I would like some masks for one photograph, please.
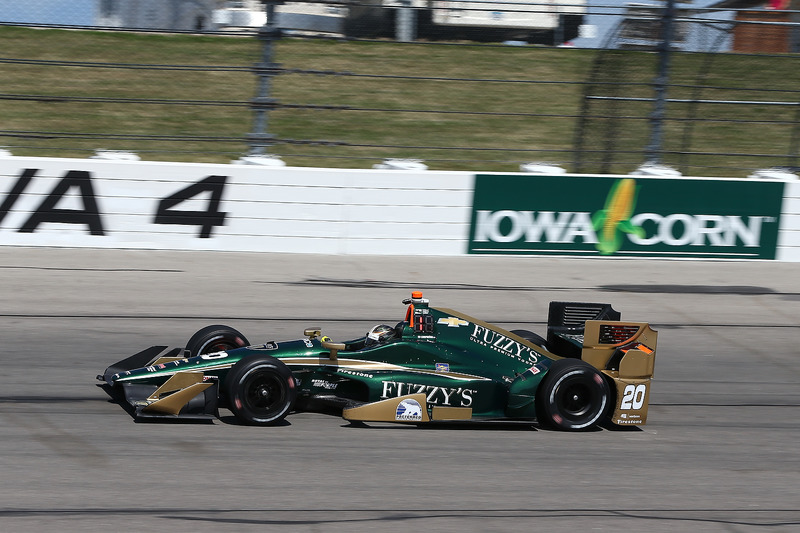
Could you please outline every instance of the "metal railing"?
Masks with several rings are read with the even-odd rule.
[[[573,44],[594,47],[582,50],[523,44],[509,28],[504,42],[490,43],[461,38],[471,34],[443,31],[440,38],[422,39],[410,27],[431,31],[432,11],[418,0],[386,7],[372,3],[338,2],[335,14],[366,7],[395,24],[385,38],[373,39],[281,27],[281,3],[265,2],[266,24],[256,27],[205,26],[201,29],[117,27],[41,22],[40,27],[95,30],[87,33],[73,32],[38,48],[24,42],[43,41],[45,33],[13,33],[0,60],[8,69],[0,82],[1,144],[19,155],[83,155],[99,148],[138,152],[142,157],[219,162],[245,156],[278,156],[295,165],[364,166],[388,158],[419,158],[441,169],[514,170],[530,160],[552,163],[577,172],[627,172],[646,162],[664,164],[694,175],[741,175],[757,167],[797,167],[800,135],[798,10],[722,11],[703,8],[675,9],[670,3],[627,9],[616,6],[579,6],[581,21]],[[123,33],[143,47],[129,56],[78,51],[82,37],[87,42]],[[543,5],[508,2],[472,2],[461,10],[482,11],[488,6],[524,13],[544,12]],[[202,54],[158,52],[166,33],[187,39],[179,47],[202,49]],[[9,19],[0,7],[0,38],[34,23]],[[561,45],[558,27],[532,33]],[[453,59],[445,67],[435,59],[445,55]],[[192,2],[218,8],[219,2]],[[485,59],[485,70],[474,68]]]

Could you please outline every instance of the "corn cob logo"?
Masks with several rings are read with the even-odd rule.
[[[635,180],[630,178],[626,178],[617,181],[612,187],[606,199],[605,207],[592,216],[592,225],[597,234],[598,242],[596,246],[601,255],[612,255],[621,248],[623,241],[622,233],[633,234],[641,238],[645,238],[645,232],[642,227],[634,225],[630,219],[633,213],[638,193]]]

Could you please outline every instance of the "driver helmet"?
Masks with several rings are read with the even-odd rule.
[[[373,327],[367,335],[365,346],[372,346],[387,342],[396,336],[395,328],[388,325],[380,324]]]

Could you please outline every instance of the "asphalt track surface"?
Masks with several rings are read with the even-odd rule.
[[[800,531],[800,325],[800,285],[797,265],[766,262],[703,262],[536,258],[412,258],[0,248],[3,383],[0,401],[0,529],[5,532],[168,531],[300,531],[323,532],[394,531],[648,531],[777,532]],[[319,326],[334,339],[356,338],[378,322],[396,323],[405,311],[400,301],[414,289],[421,289],[434,305],[454,308],[510,329],[524,327],[543,333],[549,300],[610,302],[628,319],[650,321],[660,335],[648,426],[640,429],[567,433],[517,426],[428,429],[389,424],[355,427],[335,415],[292,414],[285,425],[269,428],[238,426],[227,411],[213,424],[136,423],[95,384],[95,376],[111,363],[153,344],[181,346],[195,330],[214,322],[240,328],[252,342],[301,338],[304,327]]]

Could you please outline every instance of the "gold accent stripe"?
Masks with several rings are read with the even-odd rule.
[[[470,408],[443,406],[433,405],[431,417],[433,421],[444,420],[468,420],[472,418],[472,409]]]
[[[487,381],[491,381],[489,378],[467,374],[454,372],[439,372],[432,370],[412,368],[382,362],[339,358],[335,362],[325,358],[315,357],[302,357],[282,358],[280,360],[289,366],[300,366],[309,364],[309,359],[320,360],[320,366],[332,366],[346,370],[369,371],[397,371],[430,375],[434,375],[462,381],[473,381],[478,380]]]
[[[157,401],[162,395],[178,391],[203,381],[203,373],[199,372],[178,372],[171,377],[149,396],[147,400]]]
[[[204,383],[197,383],[150,404],[143,408],[143,411],[152,411],[161,412],[174,415],[177,415],[183,407],[193,398],[213,384],[209,382]]]

